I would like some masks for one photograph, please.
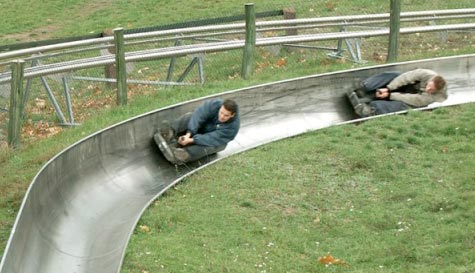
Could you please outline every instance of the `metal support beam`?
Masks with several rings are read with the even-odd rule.
[[[356,37],[358,38],[342,38],[338,39],[337,46],[336,50],[333,52],[326,55],[333,58],[345,58],[342,54],[346,51],[348,51],[350,55],[350,60],[357,63],[365,62],[362,60],[361,53],[361,38]],[[342,26],[340,29],[340,32],[346,32],[347,30],[346,26]],[[347,49],[345,50],[343,47],[343,43],[345,44]]]
[[[193,66],[197,64],[198,66],[200,79],[200,83],[203,84],[204,82],[203,71],[202,73],[203,69],[202,61],[200,57],[194,57],[190,63],[186,68],[182,74],[177,80],[177,82],[182,82],[187,75],[188,75],[191,70]]]
[[[203,62],[202,58],[198,57],[198,66],[200,82],[202,84],[204,84],[205,81],[204,76]]]
[[[66,120],[58,103],[50,87],[45,78],[46,77],[41,76],[40,79],[42,83],[53,106],[61,123],[65,124],[66,122]]]
[[[170,62],[167,75],[166,82],[171,82],[173,75],[176,61],[176,57],[174,56],[173,55],[170,59]],[[182,41],[178,39],[178,40],[175,41],[175,46],[180,46],[182,45]]]
[[[70,95],[68,82],[66,77],[63,77],[62,80],[64,93],[67,110],[68,111],[69,123],[63,124],[66,125],[79,125],[74,123],[74,118],[72,106]]]
[[[23,105],[27,105],[26,104],[28,100],[32,84],[32,79],[27,79],[25,88],[24,95],[22,103]],[[33,59],[31,63],[31,67],[38,65],[39,60],[37,59]],[[24,112],[25,108],[23,108],[22,114],[22,118],[23,116],[24,118],[26,113]]]

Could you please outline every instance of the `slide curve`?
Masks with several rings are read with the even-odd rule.
[[[27,191],[15,222],[0,264],[0,273],[114,273],[119,272],[128,241],[141,215],[151,202],[172,186],[191,173],[221,158],[270,142],[322,128],[347,122],[356,118],[345,95],[346,90],[350,89],[356,77],[362,79],[379,72],[391,70],[405,71],[417,68],[428,68],[440,72],[447,80],[449,87],[449,98],[446,102],[429,107],[438,107],[475,101],[475,55],[460,56],[384,65],[297,78],[222,93],[214,96],[235,99],[240,106],[241,118],[241,131],[222,153],[195,164],[175,168],[165,160],[152,140],[153,133],[163,119],[171,120],[195,108],[210,96],[160,109],[132,118],[97,132],[73,144],[48,161],[36,175]]]

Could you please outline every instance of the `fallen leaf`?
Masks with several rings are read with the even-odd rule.
[[[145,233],[150,233],[151,230],[148,226],[144,225],[140,225],[139,227],[140,231],[141,231]]]
[[[285,66],[286,64],[286,59],[282,58],[278,60],[277,61],[276,65],[280,67]]]
[[[331,265],[340,265],[349,266],[349,264],[343,260],[334,258],[332,255],[325,255],[327,256],[319,257],[318,256],[318,261],[320,264]]]
[[[36,107],[41,108],[39,109],[44,109],[46,106],[46,101],[44,99],[36,98],[35,98],[35,103]]]

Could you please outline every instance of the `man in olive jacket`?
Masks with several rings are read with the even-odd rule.
[[[192,112],[187,113],[176,120],[171,124],[166,121],[162,122],[162,126],[159,131],[159,133],[167,143],[171,149],[172,155],[166,156],[168,160],[175,164],[182,164],[188,162],[197,160],[211,154],[224,150],[228,143],[236,137],[240,127],[240,121],[238,105],[232,100],[212,99],[206,101]],[[154,135],[156,142],[159,135]]]
[[[385,85],[374,90],[376,99],[366,104],[362,104],[358,107],[354,107],[357,114],[361,116],[368,116],[406,110],[412,108],[424,107],[435,102],[442,102],[447,99],[447,84],[443,77],[438,74],[434,71],[427,69],[415,69],[396,76]],[[364,92],[371,92],[367,90]]]

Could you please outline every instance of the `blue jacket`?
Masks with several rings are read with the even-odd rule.
[[[236,111],[235,116],[226,122],[224,123],[219,122],[219,110],[222,106],[223,100],[219,99],[213,99],[203,103],[202,105],[195,109],[188,124],[188,130],[191,134],[194,140],[194,144],[198,145],[215,147],[227,145],[227,143],[234,139],[238,132],[240,127],[239,111]]]

